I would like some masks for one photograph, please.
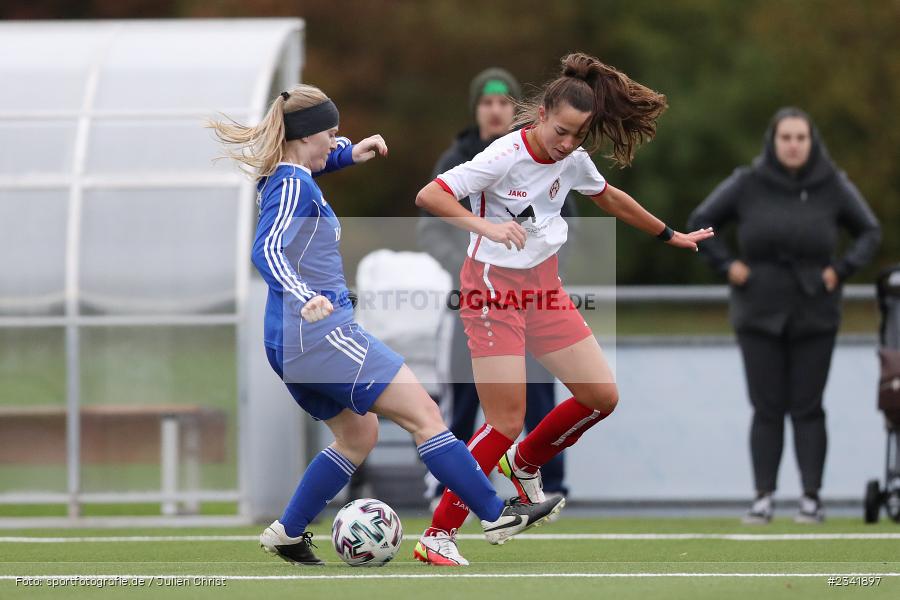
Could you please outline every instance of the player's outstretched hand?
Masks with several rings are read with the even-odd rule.
[[[328,299],[321,295],[317,295],[308,300],[301,310],[301,317],[310,323],[318,321],[327,317],[333,312],[333,305]]]
[[[387,156],[388,152],[387,146],[383,138],[380,134],[375,134],[360,141],[355,144],[352,151],[352,158],[355,163],[362,163],[374,158],[377,154],[381,156]]]
[[[692,232],[687,234],[675,231],[673,237],[666,242],[673,246],[681,248],[691,249],[695,251],[699,251],[698,243],[715,235],[712,226]]]
[[[500,223],[490,223],[484,235],[489,239],[495,242],[502,243],[510,250],[514,245],[518,251],[524,248],[526,239],[526,231],[517,221],[508,221]]]

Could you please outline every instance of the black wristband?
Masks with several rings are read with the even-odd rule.
[[[664,228],[656,237],[660,240],[664,242],[671,240],[674,235],[674,230],[670,227],[666,225]]]

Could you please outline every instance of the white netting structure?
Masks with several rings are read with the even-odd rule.
[[[250,272],[249,249],[255,218],[254,186],[226,161],[211,162],[220,150],[202,121],[221,112],[241,121],[257,122],[278,90],[300,79],[304,22],[299,19],[248,19],[239,20],[0,22],[0,360],[0,374],[23,377],[0,396],[0,427],[33,432],[39,443],[56,444],[49,425],[38,423],[41,411],[59,410],[65,459],[55,460],[51,451],[35,463],[57,471],[53,486],[19,474],[15,451],[0,444],[0,471],[8,464],[7,484],[0,487],[0,503],[65,503],[73,517],[89,502],[160,502],[169,514],[204,501],[242,501],[240,420],[246,387],[241,376]],[[209,347],[220,347],[224,330],[230,364],[221,365],[221,377],[233,380],[228,399],[195,398],[196,410],[185,417],[182,399],[166,390],[179,388],[180,366],[171,364],[156,373],[146,373],[139,391],[125,395],[114,374],[96,375],[98,349],[106,349],[106,371],[122,370],[133,350],[135,363],[163,336],[171,346],[191,347],[183,340],[201,339],[214,329]],[[128,410],[149,422],[157,466],[145,468],[153,488],[136,475],[126,487],[101,474],[106,463],[111,472],[142,460],[130,460],[107,439],[88,440],[86,406],[100,412],[108,426],[128,430]],[[218,433],[231,437],[215,473],[200,472],[206,451],[191,447]],[[59,389],[43,395],[30,391],[27,371],[58,372]],[[11,365],[15,356],[49,363],[44,367]],[[126,329],[131,332],[119,346],[104,344]],[[35,339],[51,339],[44,354],[33,349]],[[102,453],[119,452],[121,461],[95,460]],[[169,354],[168,363],[187,360],[186,354]]]

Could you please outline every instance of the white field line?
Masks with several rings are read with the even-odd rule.
[[[135,580],[143,580],[145,585],[152,583],[171,581],[180,581],[189,583],[195,580],[201,584],[210,580],[231,581],[333,580],[374,579],[423,579],[446,578],[484,579],[507,578],[704,578],[819,578],[827,579],[853,578],[880,578],[900,576],[900,572],[870,573],[859,572],[847,573],[685,573],[681,572],[663,573],[656,572],[608,573],[576,573],[458,573],[450,574],[428,573],[423,574],[295,575],[248,576],[203,574],[199,575],[178,574],[164,575],[131,574],[113,575],[45,575],[23,576],[0,575],[0,581],[22,580],[60,583],[67,582],[83,585],[92,583],[105,582],[114,585],[128,586]]]
[[[642,541],[669,540],[716,540],[739,541],[812,541],[845,540],[900,540],[900,533],[872,533],[772,534],[710,534],[696,533],[674,534],[521,534],[514,538],[520,540],[550,541],[555,540],[575,541],[579,540]],[[245,542],[258,541],[258,536],[248,535],[188,535],[184,536],[118,536],[70,537],[10,536],[0,537],[0,543],[84,543],[89,542],[112,543],[143,542]],[[479,540],[484,537],[479,534],[459,534],[456,539],[465,540]],[[403,535],[404,540],[417,540],[419,535]]]

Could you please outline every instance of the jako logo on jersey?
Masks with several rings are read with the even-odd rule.
[[[523,190],[515,190],[511,189],[510,191],[509,189],[508,195],[514,197],[523,198],[527,197],[527,192]]]
[[[553,183],[550,188],[549,193],[551,200],[555,199],[560,187],[560,181],[558,177]]]

